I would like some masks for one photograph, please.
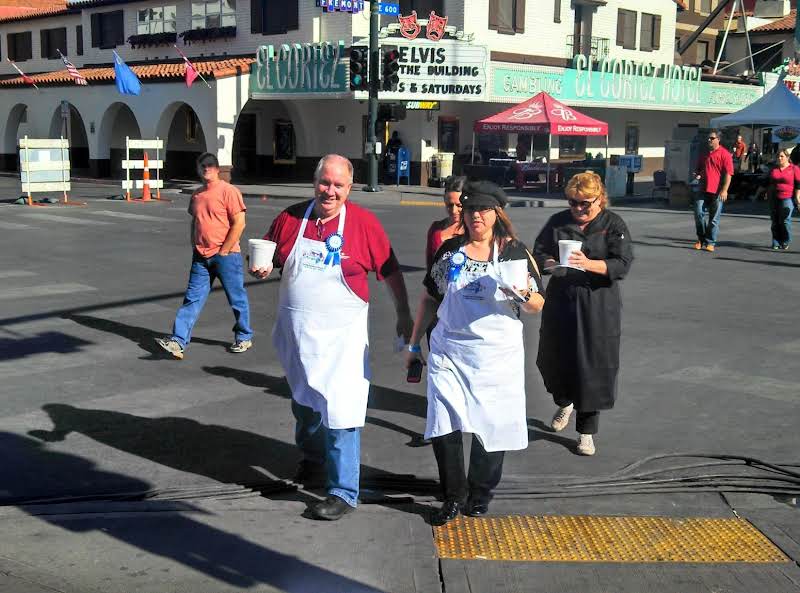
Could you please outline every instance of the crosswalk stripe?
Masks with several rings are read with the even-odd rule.
[[[67,216],[49,214],[39,213],[22,213],[21,216],[41,221],[50,221],[68,224],[89,226],[102,225],[111,225],[115,223],[92,219],[82,218],[74,218]]]
[[[124,219],[148,221],[163,222],[169,222],[173,220],[168,218],[124,212],[120,212],[105,210],[98,211],[90,211],[90,214]]]
[[[0,229],[7,230],[23,230],[27,229],[36,228],[25,224],[8,222],[6,221],[0,221]]]
[[[709,386],[720,391],[735,392],[783,402],[800,404],[800,397],[797,393],[797,383],[784,381],[771,377],[747,375],[727,370],[717,365],[682,368],[669,373],[661,374],[656,378],[703,386]]]
[[[0,271],[0,279],[30,277],[38,275],[33,272],[25,270],[6,270],[4,271]]]
[[[17,299],[22,299],[52,296],[84,292],[96,291],[96,287],[75,283],[61,283],[59,284],[53,284],[25,287],[17,287],[0,289],[0,300]]]

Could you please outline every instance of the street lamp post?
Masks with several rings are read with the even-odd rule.
[[[380,52],[379,47],[379,0],[370,0],[369,64],[369,70],[368,81],[369,85],[368,118],[368,125],[367,142],[370,148],[367,155],[368,165],[368,183],[362,190],[370,192],[378,192],[382,190],[378,185],[378,162],[376,130],[378,115],[378,94],[380,86],[379,73]]]

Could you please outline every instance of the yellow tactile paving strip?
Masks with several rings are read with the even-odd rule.
[[[697,563],[755,563],[788,562],[788,558],[761,533],[745,520],[731,519],[640,517],[556,516],[508,516],[474,518],[460,517],[443,526],[434,528],[434,538],[439,556],[444,559],[575,562],[664,562]]]

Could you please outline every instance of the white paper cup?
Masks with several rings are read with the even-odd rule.
[[[560,264],[566,266],[570,265],[569,262],[569,258],[572,253],[581,249],[582,245],[582,241],[570,240],[558,240],[559,250],[559,256]]]
[[[528,281],[528,259],[520,260],[503,261],[498,263],[498,268],[501,281],[504,288],[511,289],[515,289],[523,291],[527,289]]]
[[[268,240],[256,239],[248,239],[250,262],[250,269],[258,269],[267,268],[272,262],[276,247],[276,243]]]

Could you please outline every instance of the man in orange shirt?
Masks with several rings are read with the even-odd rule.
[[[178,360],[183,358],[184,350],[190,341],[192,329],[204,306],[214,280],[219,278],[235,317],[234,341],[229,348],[230,352],[239,353],[244,352],[252,346],[252,333],[249,320],[249,304],[244,284],[244,270],[239,240],[245,227],[245,206],[240,190],[219,178],[219,162],[212,153],[205,153],[197,159],[198,172],[205,185],[193,194],[188,211],[192,217],[190,235],[193,253],[188,284],[183,303],[176,316],[171,337],[157,338],[156,343]]]

